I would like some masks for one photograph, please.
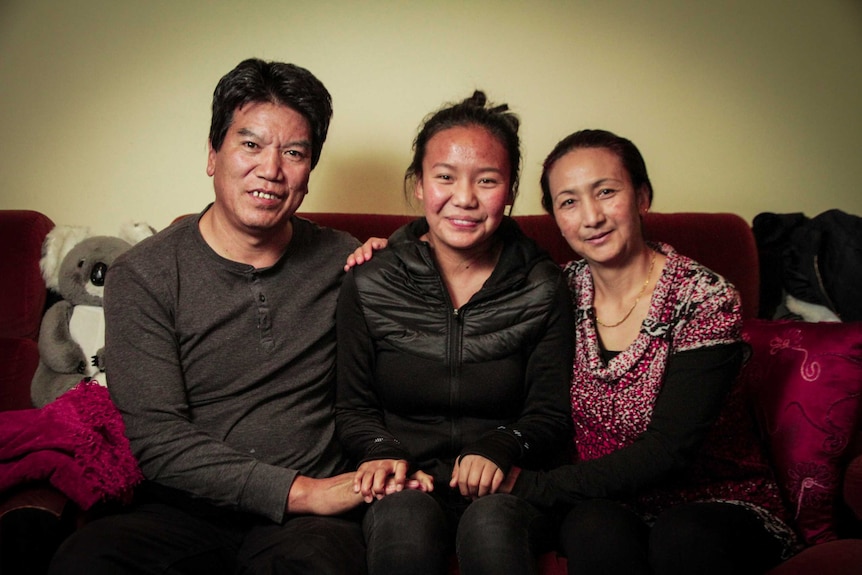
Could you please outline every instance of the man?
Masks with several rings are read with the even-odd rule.
[[[332,113],[329,91],[308,70],[289,64],[249,59],[223,77],[214,91],[207,169],[214,182],[215,200],[199,216],[186,218],[130,250],[112,266],[105,290],[106,348],[112,398],[122,414],[130,443],[147,481],[138,489],[136,504],[127,512],[91,522],[66,541],[52,562],[52,573],[364,573],[365,561],[361,529],[352,516],[363,502],[335,436],[332,412],[335,368],[334,311],[344,260],[360,243],[346,233],[319,227],[294,215],[308,192],[309,174],[318,162]]]

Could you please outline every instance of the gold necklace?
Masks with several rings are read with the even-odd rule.
[[[625,322],[631,315],[639,302],[639,301],[644,294],[649,282],[653,270],[656,257],[656,252],[652,250],[652,257],[647,277],[641,289],[632,306],[624,316],[622,319],[615,323],[611,324],[606,324],[600,321],[596,315],[595,318],[596,323],[607,328],[613,328],[618,326]]]

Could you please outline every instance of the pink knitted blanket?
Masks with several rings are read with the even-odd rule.
[[[110,399],[107,389],[99,384],[83,381],[43,408],[0,412],[0,492],[13,486],[32,481],[47,480],[84,510],[103,500],[128,501],[135,486],[142,480],[142,475],[132,454],[120,414]]]

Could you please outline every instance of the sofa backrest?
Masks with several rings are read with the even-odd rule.
[[[748,223],[737,214],[689,212],[685,213],[647,213],[644,222],[647,239],[666,242],[682,253],[692,258],[727,278],[739,290],[743,304],[743,315],[746,319],[757,317],[759,301],[759,266],[757,249],[752,230]],[[387,237],[399,227],[415,218],[411,215],[357,214],[327,212],[298,214],[322,225],[347,231],[362,242],[372,236]],[[541,214],[515,216],[523,231],[538,242],[561,265],[578,257],[569,247],[550,215]]]

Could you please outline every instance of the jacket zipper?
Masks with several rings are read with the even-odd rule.
[[[449,402],[452,415],[450,426],[450,449],[456,453],[460,450],[461,425],[459,403],[458,398],[460,394],[460,351],[463,327],[463,311],[453,306],[444,285],[442,286],[451,310],[448,321],[447,358],[449,365]]]

